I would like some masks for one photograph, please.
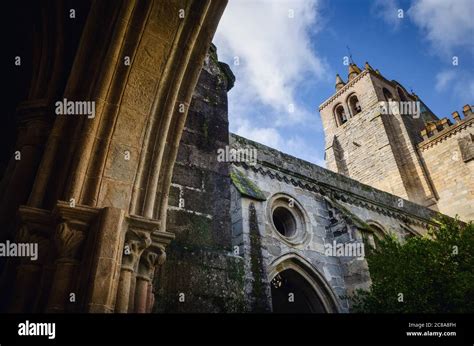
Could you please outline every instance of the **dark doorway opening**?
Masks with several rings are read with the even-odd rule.
[[[288,269],[281,272],[275,276],[271,283],[272,304],[273,312],[280,313],[323,313],[327,312],[314,289],[311,285],[303,276],[293,269]]]

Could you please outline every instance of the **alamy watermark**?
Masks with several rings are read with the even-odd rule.
[[[420,101],[387,101],[389,102],[383,101],[379,101],[379,107],[381,114],[396,115],[410,115],[416,119],[420,117],[421,113],[421,106]]]
[[[55,113],[58,115],[87,115],[88,118],[91,119],[95,117],[95,101],[73,101],[65,99],[55,102]]]
[[[18,323],[18,336],[46,336],[50,339],[55,339],[55,332],[56,328],[55,327],[55,323],[51,322],[45,323],[29,322],[31,321],[27,320],[23,323]]]
[[[236,162],[245,163],[249,165],[255,165],[257,162],[257,149],[249,147],[245,148],[238,148],[240,149],[230,148],[228,145],[223,148],[219,148],[217,151],[218,156],[217,157],[217,162]]]
[[[11,242],[8,240],[4,243],[0,243],[0,257],[30,257],[31,260],[36,261],[38,258],[38,243],[17,243]]]
[[[365,256],[365,246],[363,242],[338,243],[334,239],[332,243],[327,243],[324,245],[325,249],[325,255],[335,257],[356,257],[359,259],[363,259]]]

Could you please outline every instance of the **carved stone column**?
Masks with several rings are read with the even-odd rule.
[[[166,254],[164,246],[160,245],[156,245],[149,248],[142,254],[138,269],[137,275],[135,295],[135,312],[140,313],[149,312],[152,290],[152,281],[157,265],[162,265],[166,259]]]
[[[85,304],[87,312],[102,313],[106,312],[110,313],[114,311],[124,249],[125,236],[123,229],[124,211],[116,208],[104,208],[101,212],[98,226],[88,243],[93,244],[94,249],[91,259],[90,273],[87,274],[90,280],[87,284],[87,296]]]
[[[75,290],[78,288],[76,284],[80,274],[81,254],[84,247],[86,235],[92,224],[99,213],[99,209],[77,205],[73,206],[60,200],[53,211],[53,216],[57,225],[53,238],[57,253],[55,264],[55,269],[46,310],[48,312],[64,312],[70,301],[69,298],[71,293],[79,294]]]
[[[137,311],[146,312],[149,304],[149,297],[148,293],[152,277],[156,266],[165,260],[165,246],[169,244],[174,237],[174,234],[160,231],[161,224],[160,221],[135,215],[128,215],[125,222],[127,231],[124,251],[122,259],[122,266],[117,295],[115,311],[124,313]]]
[[[15,214],[18,209],[19,205],[27,201],[36,173],[41,157],[45,143],[51,127],[50,120],[47,115],[48,111],[48,100],[44,99],[30,100],[22,102],[17,108],[18,124],[18,131],[16,143],[14,147],[8,167],[0,184],[0,223],[3,227],[0,230],[0,239],[4,239],[8,237],[7,231],[10,231]]]
[[[152,282],[150,282],[148,283],[147,300],[147,304],[146,311],[147,313],[151,313],[154,305],[155,299],[154,294],[155,296],[155,291]]]
[[[132,286],[132,281],[134,278],[134,273],[138,265],[142,253],[151,243],[151,239],[149,233],[132,230],[129,230],[126,235],[126,240],[124,248],[124,253],[122,259],[122,265],[117,295],[116,308],[116,312],[125,313],[129,311],[130,298],[131,294],[134,290]]]
[[[78,254],[84,239],[84,233],[80,230],[74,228],[74,225],[72,225],[67,222],[63,222],[58,225],[54,236],[54,240],[58,253],[58,258],[56,261],[56,267],[48,303],[47,312],[62,312],[65,310],[66,302],[71,291],[71,285],[75,272],[75,270],[79,263],[78,258]]]
[[[201,69],[203,60],[227,1],[223,0],[187,0],[175,2],[151,1],[122,1],[117,4],[93,0],[70,73],[66,74],[70,61],[62,59],[64,33],[59,22],[48,20],[45,32],[38,41],[38,53],[45,52],[38,61],[38,77],[33,79],[32,97],[47,99],[46,106],[58,98],[57,92],[64,90],[63,96],[71,100],[97,101],[96,117],[92,120],[85,117],[57,117],[45,108],[45,115],[50,114],[54,122],[51,131],[41,117],[29,123],[25,130],[35,132],[26,136],[29,149],[21,151],[22,162],[12,162],[8,176],[16,178],[0,186],[0,220],[12,221],[18,203],[24,203],[28,194],[28,206],[50,210],[56,205],[58,200],[74,198],[77,203],[91,208],[60,207],[69,215],[60,215],[59,226],[51,236],[60,256],[54,265],[54,278],[41,281],[44,286],[38,305],[49,311],[64,311],[72,288],[79,280],[74,272],[80,272],[83,278],[90,279],[87,275],[91,267],[99,274],[100,258],[80,262],[80,255],[89,225],[89,218],[99,213],[95,208],[109,207],[149,217],[143,223],[149,237],[156,229],[162,239],[161,244],[169,243],[174,236],[164,231],[171,175],[187,111],[183,115],[176,110],[179,104],[189,104]],[[135,299],[134,278],[142,251],[150,243],[137,240],[131,244],[131,257],[124,256],[122,266],[116,311],[127,312]],[[90,300],[104,310],[112,309],[113,299]],[[91,237],[87,236],[86,250],[89,258],[102,251],[92,246]],[[113,291],[117,288],[115,278],[108,278],[106,290]],[[91,296],[97,298],[101,287],[97,285],[89,291]],[[120,157],[126,149],[132,152],[131,160],[124,160]],[[59,17],[64,19],[62,7],[53,5]],[[43,143],[47,134],[45,150],[37,151],[37,143]],[[112,251],[111,262],[120,262],[120,257]],[[6,233],[4,223],[0,222],[0,238]],[[120,232],[120,239],[114,239],[115,244],[122,243],[124,232]],[[62,88],[61,75],[67,78],[66,87]],[[59,33],[56,40],[50,40],[50,33]],[[183,19],[178,16],[183,8],[186,14]],[[123,231],[118,221],[115,228]],[[17,190],[17,183],[26,188]],[[45,107],[38,103],[38,111]],[[126,57],[131,64],[123,63]],[[98,274],[93,280],[100,280]],[[37,169],[37,159],[41,160]],[[17,231],[12,225],[12,233]]]
[[[28,246],[37,246],[36,258],[22,258],[16,269],[16,276],[14,282],[14,288],[12,297],[10,303],[9,311],[13,313],[21,313],[34,312],[34,304],[38,295],[38,291],[30,288],[36,287],[41,280],[41,276],[44,263],[48,257],[49,244],[49,240],[45,235],[35,230],[30,229],[33,225],[22,224],[16,239],[16,244],[28,244]]]

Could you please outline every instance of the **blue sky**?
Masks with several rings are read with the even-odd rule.
[[[348,55],[348,45],[354,60],[361,68],[366,60],[387,78],[397,80],[409,90],[413,89],[438,117],[449,116],[455,110],[461,111],[463,104],[474,102],[474,1],[468,0],[230,0],[214,38],[220,60],[228,63],[236,76],[235,86],[229,93],[229,118],[231,131],[314,163],[324,166],[324,136],[317,107],[334,92],[335,73],[347,79],[347,66],[343,66],[343,58]],[[453,65],[453,57],[457,57],[458,65]],[[404,18],[399,17],[402,9]]]

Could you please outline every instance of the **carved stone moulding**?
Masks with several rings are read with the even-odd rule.
[[[87,235],[87,233],[97,217],[100,213],[100,208],[78,205],[71,206],[68,202],[58,201],[58,202],[52,212],[53,217],[57,226],[55,230],[54,239],[59,259],[70,260],[77,260]]]
[[[16,235],[17,242],[28,243],[38,243],[40,252],[39,261],[43,262],[46,257],[50,257],[50,255],[44,255],[44,252],[51,254],[50,249],[52,242],[58,251],[58,256],[62,258],[66,257],[75,258],[87,231],[100,211],[100,209],[83,206],[70,206],[68,202],[59,201],[53,211],[45,210],[28,206],[20,206],[18,213],[18,231]]]
[[[149,252],[154,252],[161,256],[165,248],[176,236],[172,233],[160,231],[161,224],[159,220],[151,219],[135,215],[127,215],[124,223],[125,231],[125,246],[128,246],[131,256],[124,256],[123,265],[126,267],[131,265],[133,270],[139,259],[134,257],[136,256],[140,257],[145,248]]]
[[[125,219],[127,230],[131,231],[149,233],[153,245],[154,244],[158,244],[166,246],[176,237],[173,233],[167,232],[162,230],[162,226],[160,220],[152,219],[136,215],[128,215]]]
[[[95,219],[99,214],[101,209],[94,207],[79,205],[71,206],[69,202],[62,201],[58,201],[55,207],[52,212],[52,215],[57,223],[66,222],[81,231],[86,231],[89,226],[93,223]]]
[[[20,205],[18,213],[18,229],[14,239],[18,243],[38,244],[38,249],[37,260],[35,260],[35,264],[40,265],[46,263],[51,254],[50,247],[50,240],[54,230],[55,226],[49,211]],[[27,262],[30,260],[24,259],[20,262]]]

